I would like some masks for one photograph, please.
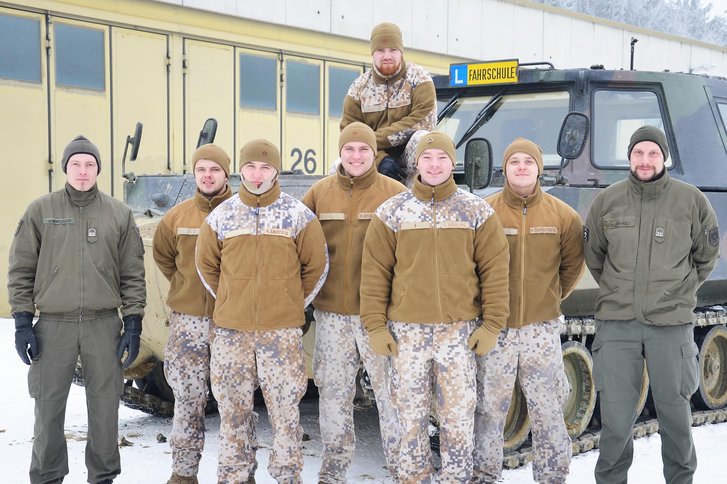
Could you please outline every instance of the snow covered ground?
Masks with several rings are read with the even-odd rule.
[[[32,448],[33,402],[27,391],[27,367],[21,362],[14,349],[12,320],[0,320],[0,366],[4,372],[4,387],[0,392],[0,482],[14,484],[28,482],[27,472]],[[115,482],[120,484],[165,483],[171,472],[171,456],[168,442],[158,442],[157,437],[161,434],[168,439],[171,431],[171,420],[154,417],[120,406],[120,435],[134,445],[121,447],[122,473]],[[378,422],[374,410],[363,410],[356,413],[357,451],[349,477],[351,483],[389,483],[383,466],[383,456],[379,440]],[[695,482],[699,484],[716,484],[726,482],[723,468],[727,443],[727,424],[701,426],[694,429],[699,462]],[[86,427],[86,412],[83,388],[73,385],[69,399],[66,420],[70,472],[65,481],[69,483],[85,483],[84,451]],[[635,483],[662,483],[660,452],[660,438],[656,435],[636,440],[634,464],[629,474],[629,481]],[[304,400],[301,405],[303,427],[310,440],[304,441],[304,482],[315,483],[320,464],[321,446],[317,418],[317,400]],[[202,484],[215,483],[216,453],[218,442],[219,417],[209,417],[206,449],[201,464],[199,480]],[[258,432],[261,448],[258,454],[259,468],[256,475],[256,482],[265,484],[274,482],[266,470],[271,434],[264,407],[255,409],[260,413]],[[575,484],[595,482],[592,475],[597,456],[597,450],[573,458],[568,482]],[[504,472],[504,483],[533,483],[530,464],[520,469]]]

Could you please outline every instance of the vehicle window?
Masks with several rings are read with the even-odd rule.
[[[30,19],[4,15],[0,15],[0,78],[4,78],[23,81],[40,82],[41,78],[40,39],[40,26],[39,21]]]
[[[245,54],[240,54],[240,61],[239,65],[240,73],[240,107],[269,110],[273,111],[277,111],[277,59],[269,57],[265,57]]]
[[[538,143],[543,150],[544,166],[551,168],[558,168],[561,159],[557,154],[557,140],[561,124],[570,107],[570,97],[568,91],[555,91],[538,93],[516,93],[503,96],[501,100],[494,105],[489,119],[477,129],[471,138],[485,138],[492,144],[493,166],[501,167],[500,161],[506,147],[517,137],[524,137]],[[438,129],[445,132],[452,137],[457,144],[476,119],[479,112],[491,100],[491,96],[461,97],[438,125]],[[460,165],[464,161],[465,142],[457,150],[457,158]],[[440,103],[439,110],[445,105]]]
[[[310,64],[288,60],[286,64],[286,111],[306,114],[319,115],[320,111],[320,67],[316,64]]]
[[[594,92],[592,123],[592,159],[595,166],[602,168],[629,168],[629,161],[627,156],[629,140],[634,131],[643,125],[651,125],[665,130],[657,94],[651,91],[621,90],[599,90]],[[672,166],[672,157],[666,160],[667,169]]]
[[[719,111],[723,127],[727,132],[727,103],[719,102],[717,104]]]
[[[352,82],[359,76],[360,72],[355,70],[339,68],[331,66],[328,71],[329,73],[329,94],[328,98],[329,108],[329,116],[334,117],[342,117],[342,112],[344,99]]]
[[[60,23],[56,23],[54,28],[55,42],[56,84],[60,86],[89,89],[103,91],[105,87],[105,68],[104,31]]]

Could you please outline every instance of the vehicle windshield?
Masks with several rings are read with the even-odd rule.
[[[501,167],[501,158],[506,147],[518,136],[527,138],[539,144],[543,150],[544,165],[548,168],[558,168],[560,160],[556,150],[559,131],[563,120],[569,110],[570,98],[568,91],[553,91],[537,93],[510,93],[502,96],[491,108],[480,125],[470,138],[487,138],[492,146],[493,163],[494,167]],[[465,95],[456,100],[452,107],[438,124],[438,130],[445,132],[457,143],[476,122],[478,114],[492,99],[492,95],[470,96]],[[458,167],[461,171],[464,158],[465,142],[457,150]],[[446,105],[448,100],[443,100],[439,107]]]

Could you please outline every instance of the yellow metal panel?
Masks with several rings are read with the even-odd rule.
[[[5,207],[0,213],[0,296],[0,315],[7,316],[10,310],[7,294],[8,253],[17,224],[28,205],[32,200],[48,192],[47,116],[46,95],[45,58],[41,47],[41,83],[15,81],[0,79],[0,104],[2,112],[0,116],[0,164],[3,168],[3,174],[0,178],[0,187]],[[12,11],[0,8],[0,14],[36,20],[40,22],[40,36],[44,35],[44,21],[41,15],[19,15],[17,11]]]
[[[325,161],[323,174],[328,174],[333,163],[339,158],[338,144],[340,132],[340,123],[341,117],[331,115],[331,107],[327,104],[335,101],[330,99],[330,82],[331,78],[330,73],[330,68],[346,69],[354,72],[363,73],[363,68],[354,66],[330,62],[326,62],[326,74],[325,90],[326,96],[325,100],[326,104],[325,117]],[[340,102],[342,108],[343,99]]]
[[[225,45],[186,39],[185,105],[187,110],[185,118],[186,140],[186,171],[191,173],[192,167],[188,165],[197,143],[198,135],[206,119],[214,118],[219,122],[214,143],[220,146],[231,156],[234,150],[234,117],[235,95],[234,74],[235,64],[233,47]]]
[[[168,138],[167,121],[167,79],[166,68],[167,36],[120,28],[112,28],[113,70],[114,157],[116,161],[114,181],[116,193],[123,193],[122,161],[127,135],[133,135],[136,122],[143,122],[143,134],[137,161],[129,162],[127,154],[126,172],[132,171],[136,174],[154,174],[167,173],[167,142]]]
[[[323,70],[323,63],[317,60],[297,58],[289,55],[286,59],[286,63],[293,61],[319,67],[319,107],[317,115],[313,114],[298,113],[291,110],[287,95],[283,94],[284,118],[283,145],[281,151],[283,170],[300,170],[303,174],[316,175],[325,174],[323,145],[322,141],[323,135],[323,89],[321,77]],[[292,76],[287,76],[285,82],[290,83],[297,82]]]

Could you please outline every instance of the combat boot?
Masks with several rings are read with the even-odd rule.
[[[169,480],[168,479],[167,484],[198,484],[198,480],[196,476],[186,477],[188,476],[181,476],[175,473],[173,473]]]

